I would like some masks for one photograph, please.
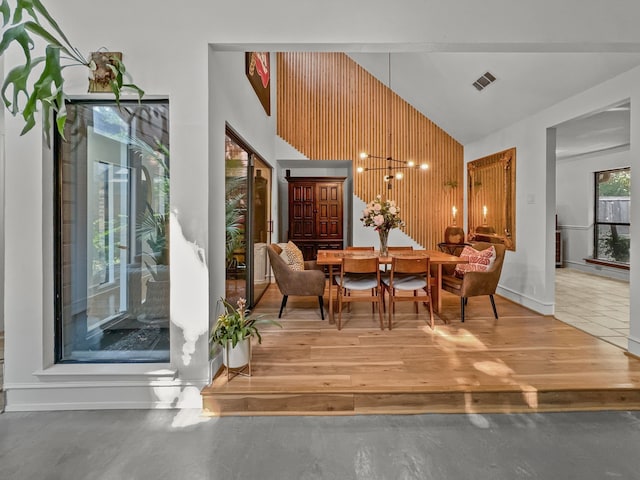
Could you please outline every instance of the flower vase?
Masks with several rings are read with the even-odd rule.
[[[381,230],[378,230],[380,241],[380,256],[384,257],[388,256],[388,248],[387,244],[389,231],[384,229],[379,229]]]

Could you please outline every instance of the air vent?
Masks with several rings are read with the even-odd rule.
[[[496,77],[492,74],[490,72],[486,72],[480,77],[472,84],[478,91],[481,91],[496,80]]]

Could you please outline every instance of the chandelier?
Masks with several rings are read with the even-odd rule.
[[[391,97],[392,93],[391,86],[391,53],[388,53],[388,73],[387,96],[387,116],[388,140],[387,149],[389,153],[386,157],[374,155],[366,152],[360,152],[360,160],[374,159],[386,161],[386,166],[371,167],[359,166],[355,169],[359,173],[384,170],[387,172],[384,176],[384,180],[387,184],[387,188],[391,189],[393,180],[400,180],[405,176],[402,170],[409,169],[414,169],[427,170],[429,167],[427,163],[417,164],[412,160],[401,160],[393,158],[391,154],[391,139],[392,135],[391,128]]]

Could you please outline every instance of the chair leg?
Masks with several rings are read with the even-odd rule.
[[[416,298],[416,302],[415,300],[414,305],[415,313],[418,314],[418,301]],[[415,289],[413,292],[413,296],[416,297],[417,297],[417,292]]]
[[[383,308],[382,303],[384,296],[384,291],[379,288],[378,289],[378,293],[379,293],[377,301],[378,306],[378,310],[381,330],[384,330],[383,315]]]
[[[461,297],[461,322],[464,322],[465,316],[465,309],[466,299],[465,297]]]
[[[318,296],[319,308],[320,306],[321,319],[324,320],[324,309],[323,296]]]
[[[429,307],[430,319],[430,325],[432,330],[434,329],[435,325],[434,320],[433,309],[433,305],[432,298],[430,294],[430,288],[426,286],[425,290],[427,295]]]
[[[494,298],[492,294],[489,295],[495,318],[496,319],[498,319],[498,316],[495,303]]]
[[[279,313],[278,318],[281,318],[282,312],[286,305],[288,297],[287,295],[283,295],[283,296]]]
[[[344,292],[343,293],[341,288],[338,293],[338,316],[337,329],[341,331],[342,321],[342,307]]]

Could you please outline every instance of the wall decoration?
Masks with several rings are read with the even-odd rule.
[[[515,174],[516,148],[514,147],[467,163],[468,191],[468,208],[467,213],[469,240],[492,241],[505,244],[508,250],[515,251],[515,238],[516,212],[515,197],[516,179]]]
[[[266,113],[270,116],[270,57],[269,52],[245,52],[246,74]]]

